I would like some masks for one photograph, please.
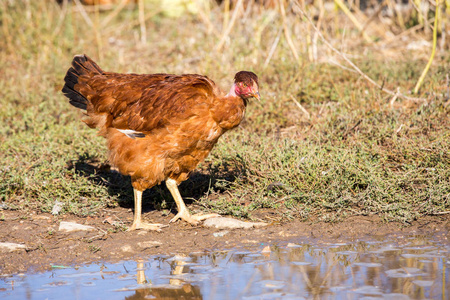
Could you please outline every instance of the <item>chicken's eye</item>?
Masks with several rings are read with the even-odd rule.
[[[242,87],[245,88],[248,86],[244,83],[242,83]]]

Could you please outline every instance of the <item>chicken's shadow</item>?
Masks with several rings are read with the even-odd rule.
[[[215,193],[222,193],[226,191],[228,186],[240,176],[244,175],[244,165],[238,155],[237,159],[227,161],[223,161],[219,164],[213,164],[203,163],[202,169],[194,171],[188,179],[180,184],[179,189],[184,200],[187,205],[208,195],[213,191]],[[110,196],[117,200],[118,205],[125,208],[134,208],[133,190],[130,177],[121,174],[112,168],[108,163],[102,162],[97,158],[91,156],[86,153],[79,156],[77,160],[68,161],[68,169],[72,170],[79,176],[84,176],[94,184],[106,187]],[[147,190],[143,194],[143,212],[147,212],[154,209],[159,210],[165,209],[176,210],[176,205],[170,193],[164,183]]]

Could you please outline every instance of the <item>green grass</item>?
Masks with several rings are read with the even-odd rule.
[[[303,220],[340,221],[351,215],[378,215],[387,221],[410,222],[422,216],[450,211],[450,134],[449,107],[443,95],[446,91],[445,81],[450,59],[449,51],[442,51],[432,66],[419,96],[428,98],[426,103],[413,103],[398,98],[393,107],[389,103],[392,97],[382,93],[354,73],[329,64],[309,62],[306,50],[306,41],[300,37],[293,37],[302,58],[300,65],[295,62],[287,42],[282,37],[269,65],[263,70],[264,63],[282,25],[280,17],[269,11],[254,12],[236,23],[223,50],[213,51],[220,37],[210,32],[206,23],[196,16],[186,14],[175,20],[158,13],[147,21],[147,45],[140,44],[136,10],[127,8],[107,27],[90,27],[71,6],[64,16],[54,1],[5,1],[0,8],[0,202],[12,209],[50,212],[56,200],[63,202],[63,212],[82,216],[96,214],[100,208],[119,205],[132,206],[132,194],[129,179],[107,170],[105,141],[80,121],[81,113],[71,106],[61,93],[64,75],[74,54],[87,53],[106,70],[121,72],[150,73],[162,72],[207,74],[227,91],[236,71],[243,69],[255,71],[260,77],[262,102],[249,104],[246,118],[239,128],[226,134],[191,179],[181,185],[181,194],[197,203],[194,209],[205,209],[250,219],[257,210],[268,208],[276,211],[280,219],[299,218]],[[401,53],[396,57],[385,57],[376,46],[358,44],[352,48],[352,41],[360,36],[355,32],[346,39],[348,50],[359,58],[353,60],[365,73],[392,90],[401,87],[403,93],[413,88],[427,60],[427,53],[414,61]],[[144,194],[144,200],[161,210],[174,207],[173,201],[165,188],[157,187]],[[219,7],[211,6],[210,19],[217,32],[221,32],[223,17]],[[295,33],[307,27],[295,16],[288,15]],[[343,38],[333,35],[343,31],[328,30],[325,35],[331,40]],[[310,114],[309,119],[290,98],[295,98]],[[325,46],[319,44],[323,57],[328,53]],[[99,14],[99,23],[108,16],[106,12]],[[147,12],[151,11],[153,4],[147,3]],[[91,20],[95,21],[95,13],[90,13]]]

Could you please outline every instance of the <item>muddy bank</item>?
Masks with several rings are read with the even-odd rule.
[[[134,259],[156,254],[170,254],[236,248],[261,248],[278,243],[285,243],[307,238],[320,240],[326,242],[352,241],[369,237],[385,239],[387,235],[403,236],[424,235],[447,242],[450,220],[448,215],[423,218],[406,227],[397,223],[384,223],[377,217],[353,217],[339,223],[322,223],[291,221],[284,223],[270,223],[266,227],[246,229],[232,229],[228,230],[208,228],[201,226],[195,227],[180,221],[165,228],[161,233],[141,231],[125,232],[123,228],[131,224],[133,215],[131,209],[117,208],[110,210],[105,210],[96,217],[80,218],[68,215],[55,217],[49,214],[25,214],[14,211],[2,211],[3,219],[0,223],[0,241],[20,244],[26,247],[14,251],[2,250],[0,254],[0,266],[2,274],[7,274],[47,270],[55,266],[70,266],[93,262],[104,261],[113,262],[126,259]],[[70,221],[85,225],[92,226],[94,230],[69,232],[59,230],[62,221]],[[162,216],[158,210],[143,214],[144,219],[151,222],[167,224],[172,215]]]

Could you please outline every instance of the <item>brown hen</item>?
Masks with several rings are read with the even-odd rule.
[[[103,71],[95,62],[85,55],[74,56],[72,64],[65,77],[65,84],[62,91],[72,105],[86,111],[84,121],[89,127],[98,129],[100,134],[107,139],[110,163],[118,168],[121,174],[130,175],[134,192],[135,210],[133,223],[129,230],[140,229],[161,230],[162,224],[148,224],[141,221],[141,204],[143,191],[165,181],[177,205],[178,213],[170,222],[182,219],[193,224],[217,214],[190,215],[178,190],[178,185],[185,180],[201,161],[207,156],[222,134],[239,125],[242,120],[249,99],[254,97],[259,99],[258,77],[253,72],[241,71],[235,75],[234,82],[228,94],[222,93],[212,80],[204,76],[192,74],[182,75],[158,74],[147,75],[131,74],[122,74]]]

